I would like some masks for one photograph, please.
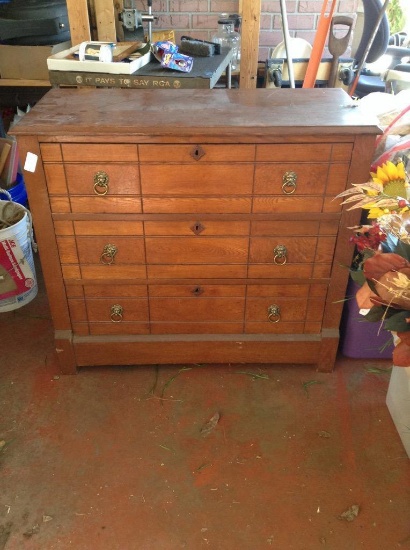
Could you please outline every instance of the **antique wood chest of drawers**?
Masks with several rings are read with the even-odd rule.
[[[62,371],[71,374],[80,366],[187,363],[261,363],[314,364],[323,372],[333,369],[339,338],[339,324],[353,249],[349,243],[350,226],[357,222],[357,214],[345,210],[334,197],[352,183],[367,181],[377,127],[354,108],[349,97],[342,90],[195,90],[58,89],[50,91],[12,131],[17,137],[54,325],[56,348]]]

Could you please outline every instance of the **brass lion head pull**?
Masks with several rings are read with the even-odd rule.
[[[123,319],[123,307],[120,305],[116,304],[112,306],[111,305],[110,315],[111,321],[114,323],[118,323],[122,321]]]
[[[103,251],[100,257],[100,262],[106,265],[110,265],[114,263],[116,253],[118,252],[118,248],[114,245],[110,244],[108,244],[104,246]]]
[[[108,193],[109,187],[109,178],[108,174],[104,171],[100,171],[95,174],[93,179],[94,181],[94,192],[98,195],[105,195]]]
[[[273,323],[277,323],[279,322],[281,318],[280,313],[280,308],[277,304],[273,304],[268,307],[268,320]]]
[[[297,185],[297,174],[293,171],[288,171],[283,174],[282,179],[282,190],[284,194],[292,194],[296,191]]]
[[[274,249],[274,256],[273,260],[276,265],[283,265],[287,263],[287,249],[285,245],[282,244],[278,244]]]

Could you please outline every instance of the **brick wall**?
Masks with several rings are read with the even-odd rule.
[[[200,39],[211,40],[217,28],[218,14],[223,13],[237,13],[239,8],[239,0],[153,0],[153,14],[159,17],[152,29],[171,29],[175,31],[177,44],[182,34],[188,34]],[[312,44],[323,4],[322,0],[286,0],[286,6],[289,31],[291,36],[305,39]],[[261,0],[261,7],[259,60],[263,61],[267,58],[269,48],[275,46],[283,40],[279,0]],[[355,16],[357,9],[358,0],[338,0],[334,14]],[[137,0],[137,6],[142,12],[147,12],[147,1]],[[341,30],[341,35],[346,31]]]

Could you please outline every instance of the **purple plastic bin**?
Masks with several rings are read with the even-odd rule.
[[[394,348],[392,336],[390,332],[380,327],[380,322],[372,322],[366,321],[360,313],[355,297],[359,285],[352,280],[350,280],[347,288],[346,299],[344,306],[340,328],[340,342],[339,351],[345,356],[350,358],[377,359],[390,359]]]

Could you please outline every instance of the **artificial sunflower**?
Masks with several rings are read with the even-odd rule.
[[[348,209],[362,208],[368,210],[368,219],[376,219],[393,212],[397,212],[401,214],[409,210],[410,184],[402,161],[395,163],[388,161],[377,168],[376,172],[371,172],[372,181],[362,184],[352,184],[353,187],[339,194],[336,198],[347,197],[342,204],[356,203]]]

